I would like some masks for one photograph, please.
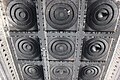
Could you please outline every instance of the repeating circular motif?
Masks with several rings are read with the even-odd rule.
[[[38,56],[38,52],[39,46],[37,41],[31,38],[19,38],[16,42],[16,47],[17,51],[19,51],[22,56],[28,58],[36,58],[34,57]]]
[[[52,40],[51,41],[49,44],[49,50],[48,48],[50,55],[51,55],[55,58],[60,59],[66,59],[70,57],[74,54],[75,49],[75,45],[74,45],[73,41],[67,38],[55,38]]]
[[[58,1],[54,0],[53,1],[49,3],[46,9],[46,14],[45,14],[47,22],[51,25],[51,27],[55,28],[56,29],[62,30],[63,29],[67,29],[74,25],[77,19],[78,11],[77,13],[77,8],[73,2],[71,1],[66,1],[62,0]]]
[[[65,66],[56,66],[51,69],[52,73],[53,80],[54,78],[57,79],[64,79],[68,78],[71,74],[71,69],[69,67]]]
[[[42,78],[40,77],[44,74],[41,74],[41,71],[43,70],[40,69],[41,67],[37,65],[25,65],[24,67],[23,65],[23,70],[25,74],[33,79],[37,79]]]
[[[23,30],[32,28],[35,24],[36,20],[34,19],[36,19],[35,15],[36,15],[35,7],[32,3],[22,0],[23,1],[19,0],[15,1],[16,0],[12,1],[8,4],[7,10],[7,14],[9,18],[9,20],[15,27],[19,29],[23,29]]]
[[[102,58],[104,56],[105,56],[106,53],[108,49],[108,42],[106,40],[99,38],[93,38],[89,40],[85,43],[84,47],[85,45],[84,50],[85,53],[83,55],[87,58],[91,60],[96,60]]]
[[[99,66],[92,65],[88,65],[84,67],[81,69],[81,70],[80,74],[82,79],[85,80],[91,80],[95,79],[99,77],[101,73],[101,70]]]
[[[95,30],[104,30],[109,28],[112,27],[112,26],[115,22],[117,20],[118,14],[118,7],[117,6],[113,1],[109,0],[99,0],[95,2],[88,7],[87,12],[87,16],[86,21],[89,27],[90,27]]]

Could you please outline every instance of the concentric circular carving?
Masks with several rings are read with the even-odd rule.
[[[51,69],[52,73],[53,80],[54,79],[64,79],[69,77],[72,73],[70,68],[66,66],[56,66]]]
[[[59,30],[63,29],[67,29],[74,25],[77,19],[77,15],[78,15],[77,9],[75,5],[72,1],[62,0],[58,1],[54,0],[53,1],[49,3],[46,9],[46,19],[47,21],[51,26],[52,27],[56,29],[60,29]]]
[[[99,38],[94,38],[89,40],[85,43],[84,47],[85,45],[84,50],[85,53],[82,54],[87,58],[91,60],[96,60],[102,58],[104,56],[105,56],[106,53],[108,49],[108,44],[106,40]]]
[[[38,79],[42,77],[44,75],[40,73],[42,73],[42,70],[40,66],[34,65],[26,65],[24,66],[23,67],[23,71],[25,74],[33,79]]]
[[[36,19],[35,14],[36,16],[35,6],[31,3],[23,0],[19,0],[15,1],[16,0],[12,1],[8,4],[7,10],[7,14],[11,23],[17,28],[20,29],[25,29],[23,30],[28,29],[29,29],[33,27],[35,24]]]
[[[34,57],[38,56],[39,51],[38,53],[39,49],[38,51],[39,48],[39,43],[35,40],[31,38],[19,38],[16,42],[16,47],[17,51],[19,51],[22,56],[28,58],[36,58]]]
[[[90,27],[95,30],[104,30],[109,28],[114,24],[117,19],[118,15],[118,7],[117,6],[113,1],[109,0],[99,0],[95,2],[90,6],[89,7],[87,11],[87,17],[86,21],[89,27]]]
[[[99,77],[101,73],[101,71],[100,67],[93,65],[88,65],[84,67],[83,67],[80,72],[80,77],[84,80],[91,80],[95,79]]]
[[[74,44],[70,39],[66,38],[56,38],[52,40],[49,44],[49,52],[54,58],[61,59],[66,59],[72,56],[75,50],[75,45]]]

